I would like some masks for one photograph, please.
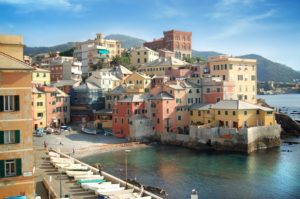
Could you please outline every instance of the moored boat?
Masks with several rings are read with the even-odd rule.
[[[87,128],[83,128],[80,130],[84,133],[88,134],[92,134],[96,135],[97,133],[98,132],[94,129]]]
[[[91,175],[94,173],[91,171],[66,171],[66,173],[69,177],[73,177],[77,175]]]
[[[113,187],[109,188],[103,188],[95,190],[95,194],[98,195],[104,195],[106,193],[110,193],[119,191],[124,190],[125,190],[125,187]]]
[[[74,176],[75,181],[76,180],[91,179],[104,179],[104,177],[99,175],[78,175]]]
[[[76,182],[77,184],[90,183],[99,183],[106,182],[106,180],[102,179],[80,179],[82,180],[77,180]]]

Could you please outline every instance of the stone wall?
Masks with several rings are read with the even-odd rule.
[[[280,133],[281,129],[280,125],[276,125],[272,126],[266,127],[263,126],[247,128],[238,129],[232,128],[200,128],[196,126],[190,126],[190,134],[188,135],[169,133],[165,133],[160,135],[160,141],[164,143],[185,146],[192,148],[201,149],[211,149],[223,151],[236,151],[250,153],[257,150],[265,148],[277,147],[280,146]]]

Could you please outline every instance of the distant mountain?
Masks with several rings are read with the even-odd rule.
[[[285,65],[278,63],[274,62],[259,55],[253,54],[247,54],[249,55],[244,55],[239,57],[244,58],[256,59],[257,61],[257,68],[258,80],[261,81],[279,81],[286,82],[291,81],[294,79],[300,79],[300,72],[296,71],[289,67]]]
[[[220,55],[223,53],[219,53],[214,51],[202,51],[192,50],[192,57],[198,57],[203,58],[207,60],[208,57],[211,56],[215,56]]]
[[[70,49],[74,47],[75,46],[75,42],[69,42],[67,43],[58,45],[49,47],[25,47],[24,49],[24,53],[25,55],[29,55],[31,56],[36,55],[42,53],[46,53],[58,51],[62,52]]]
[[[129,36],[120,34],[113,34],[106,36],[105,39],[110,39],[117,40],[121,41],[123,49],[124,48],[128,48],[140,46],[143,46],[143,43],[146,42],[145,40]]]

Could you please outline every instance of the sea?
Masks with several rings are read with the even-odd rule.
[[[145,148],[138,148],[132,150],[126,155],[125,151],[119,151],[96,154],[80,159],[88,164],[101,163],[105,171],[125,180],[125,155],[128,160],[128,178],[134,179],[145,186],[154,186],[164,189],[168,194],[166,198],[177,199],[189,199],[192,189],[197,189],[199,199],[229,199],[233,198],[242,199],[300,199],[300,144],[292,144],[282,143],[280,148],[261,150],[248,155],[237,153],[200,151],[173,146],[155,144]],[[272,95],[268,96],[258,96],[264,98],[270,105],[278,107],[284,107],[292,111],[299,106],[300,99],[300,95]],[[300,139],[295,138],[294,141],[300,142]]]

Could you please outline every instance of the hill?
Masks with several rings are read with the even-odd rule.
[[[223,53],[219,53],[214,51],[202,51],[192,50],[192,56],[194,57],[198,57],[203,58],[207,60],[208,57],[211,56],[215,56],[220,55]]]
[[[128,48],[140,46],[143,46],[143,43],[146,42],[145,40],[129,36],[120,34],[110,34],[112,35],[108,35],[104,38],[106,39],[110,39],[117,40],[121,41],[123,49],[124,48]]]
[[[66,51],[74,47],[75,46],[75,42],[69,42],[67,43],[58,45],[49,47],[27,47],[27,45],[24,49],[24,54],[26,55],[33,56],[41,53],[45,53],[59,51],[61,52]]]
[[[296,71],[289,67],[285,65],[278,63],[274,62],[259,55],[253,54],[247,54],[249,55],[238,56],[242,58],[247,58],[256,59],[257,61],[257,68],[258,80],[261,81],[266,81],[289,82],[293,80],[294,79],[300,79],[300,72]]]

